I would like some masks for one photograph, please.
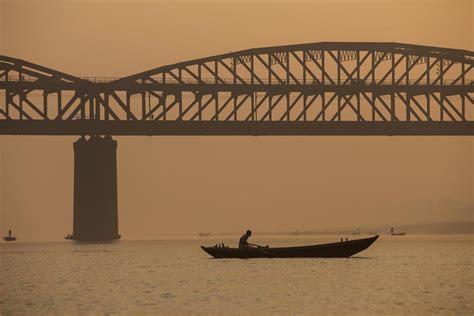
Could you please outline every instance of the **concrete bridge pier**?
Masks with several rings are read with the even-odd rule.
[[[117,141],[113,140],[111,136],[99,137],[101,136],[92,136],[88,139],[82,137],[74,143],[74,199],[73,232],[74,240],[81,241],[107,241],[116,240],[120,238],[118,231],[118,205],[117,182],[117,161],[116,157]]]

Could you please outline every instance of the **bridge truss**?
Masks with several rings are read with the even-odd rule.
[[[0,134],[77,135],[91,134],[112,135],[474,135],[474,52],[461,50],[392,43],[322,43],[307,44],[251,49],[164,66],[123,78],[79,78],[24,61],[0,55],[0,92],[4,94],[0,103]]]

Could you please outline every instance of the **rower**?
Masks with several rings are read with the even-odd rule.
[[[245,234],[241,236],[241,237],[239,241],[239,248],[249,248],[250,246],[248,242],[248,238],[250,237],[252,233],[251,230],[247,230]]]

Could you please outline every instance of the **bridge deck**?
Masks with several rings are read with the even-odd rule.
[[[219,122],[203,121],[199,122],[187,121],[106,121],[81,120],[69,121],[0,121],[0,135],[88,135],[92,134],[101,135],[176,135],[203,136],[208,135],[223,136],[228,135],[267,136],[314,135],[387,135],[391,136],[403,135],[474,135],[474,122],[374,122],[316,122],[269,122]]]

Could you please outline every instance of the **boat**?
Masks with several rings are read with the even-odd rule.
[[[360,235],[361,234],[359,228],[358,228],[352,232],[352,235]]]
[[[201,246],[202,250],[215,258],[239,258],[243,259],[250,258],[333,258],[350,257],[366,249],[370,246],[380,237],[376,234],[375,236],[368,238],[324,244],[292,247],[255,247],[242,249],[238,248],[223,247],[222,244],[210,247]]]
[[[7,241],[15,241],[16,239],[16,237],[12,236],[12,232],[10,229],[9,232],[8,236],[3,237],[4,240]]]
[[[395,234],[394,229],[392,226],[391,231],[391,236],[403,236],[407,234],[404,232],[400,232],[396,233]]]
[[[198,235],[200,237],[206,237],[211,235],[211,233],[200,232]]]
[[[71,234],[68,233],[64,238],[67,240],[74,240],[74,236],[75,235]]]

